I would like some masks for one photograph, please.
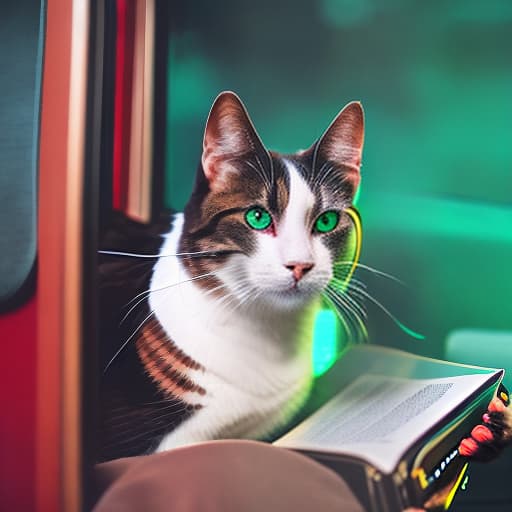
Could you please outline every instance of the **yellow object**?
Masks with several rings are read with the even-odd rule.
[[[418,467],[413,470],[411,474],[413,478],[417,478],[419,482],[421,488],[424,489],[428,486],[428,483],[424,469],[422,467]]]
[[[356,243],[355,252],[350,270],[345,280],[344,285],[347,285],[350,281],[351,278],[357,267],[361,251],[362,241],[362,224],[360,216],[357,210],[354,206],[346,208],[345,212],[350,216],[354,226],[356,238]]]
[[[463,467],[454,485],[450,491],[445,502],[444,509],[447,510],[450,506],[459,487],[467,470],[468,466],[467,462]]]
[[[505,392],[501,392],[500,394],[500,398],[505,402],[509,401],[508,400],[508,396]]]

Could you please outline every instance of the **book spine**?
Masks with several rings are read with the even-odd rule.
[[[116,0],[115,78],[114,99],[113,171],[112,182],[112,205],[114,209],[123,211],[127,208],[128,196],[130,136],[131,120],[132,85],[134,38],[134,2],[126,0]]]
[[[136,220],[143,222],[149,222],[151,213],[151,196],[153,111],[152,112],[153,96],[154,16],[154,0],[136,0],[135,5],[135,20],[132,85],[131,126],[129,154],[129,176],[128,199],[126,211],[127,215]]]
[[[142,167],[140,217],[146,222],[150,221],[152,209],[152,187],[153,165],[153,117],[154,75],[155,35],[155,0],[145,0],[145,22],[144,45],[144,67],[143,116],[142,151]]]

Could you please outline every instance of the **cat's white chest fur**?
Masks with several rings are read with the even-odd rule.
[[[203,366],[204,370],[193,370],[189,376],[207,392],[202,396],[191,393],[183,398],[189,403],[203,405],[192,417],[162,439],[157,452],[190,443],[218,438],[232,437],[255,438],[264,436],[286,423],[306,398],[311,382],[311,350],[309,344],[311,333],[305,311],[282,314],[265,314],[255,311],[253,315],[235,310],[238,303],[216,298],[192,282],[178,258],[164,255],[176,254],[184,218],[179,214],[175,219],[173,230],[166,238],[161,251],[162,256],[155,266],[149,298],[149,306],[169,336],[183,352]]]

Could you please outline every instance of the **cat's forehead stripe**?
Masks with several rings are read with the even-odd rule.
[[[300,215],[300,212],[306,212],[312,209],[315,203],[315,196],[301,174],[299,170],[293,162],[287,159],[283,159],[289,177],[290,199],[287,208],[296,212]]]
[[[278,234],[284,242],[287,254],[286,258],[296,261],[309,261],[307,251],[308,242],[305,238],[305,232],[304,227],[307,223],[309,215],[315,203],[315,197],[304,179],[293,163],[287,159],[283,159],[289,178],[289,185],[290,189],[289,200],[282,219],[278,226]]]
[[[288,204],[289,196],[289,176],[283,160],[280,158],[274,155],[273,160],[273,173],[274,175],[273,184],[268,197],[268,205],[271,211],[275,212],[278,217],[282,214]]]

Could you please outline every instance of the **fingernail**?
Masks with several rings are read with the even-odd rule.
[[[468,457],[472,455],[477,451],[478,447],[478,445],[476,441],[470,438],[467,438],[463,439],[459,446],[458,450],[460,455]]]
[[[472,437],[478,441],[479,442],[489,442],[493,440],[493,435],[491,431],[486,427],[482,425],[478,425],[473,429],[471,433]]]
[[[488,423],[492,420],[491,419],[488,413],[485,413],[482,417],[484,422]]]
[[[502,401],[496,398],[492,400],[488,408],[489,412],[503,412],[506,408]]]

